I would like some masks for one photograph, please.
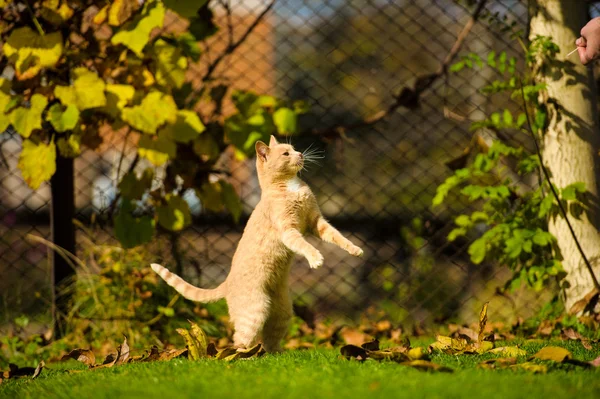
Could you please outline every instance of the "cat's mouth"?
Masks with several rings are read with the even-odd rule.
[[[304,164],[304,163],[303,159],[301,159],[297,162],[296,167],[299,169],[297,170],[301,170],[303,168]]]

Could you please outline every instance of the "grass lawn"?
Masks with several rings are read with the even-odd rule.
[[[337,350],[312,350],[308,351],[292,351],[277,355],[266,355],[260,358],[230,362],[211,360],[193,362],[185,359],[178,359],[166,362],[136,363],[106,369],[68,373],[61,369],[85,369],[75,361],[49,365],[36,380],[26,377],[21,379],[4,381],[0,386],[0,398],[195,398],[326,398],[403,397],[452,398],[477,397],[486,399],[515,397],[532,398],[587,398],[600,397],[600,369],[579,367],[571,365],[548,362],[549,370],[547,374],[534,374],[521,370],[483,370],[476,367],[479,362],[496,356],[491,354],[454,356],[442,354],[432,355],[432,361],[454,369],[454,373],[424,372],[394,363],[370,361],[362,363],[340,359]],[[597,343],[592,350],[586,350],[578,342],[557,341],[550,344],[567,347],[577,359],[588,361],[600,356],[600,347]],[[521,347],[531,354],[550,343],[522,343]]]

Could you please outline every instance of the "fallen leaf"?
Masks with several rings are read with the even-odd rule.
[[[369,351],[376,351],[380,349],[379,342],[377,339],[373,340],[374,341],[363,343],[361,346],[362,348]]]
[[[590,365],[594,367],[600,367],[600,357],[597,358],[589,362]]]
[[[226,361],[230,361],[240,359],[246,359],[254,357],[258,357],[262,356],[265,352],[261,344],[258,344],[248,349],[238,349],[232,354],[226,357],[221,358]]]
[[[126,363],[129,358],[130,353],[130,349],[127,342],[127,338],[125,335],[124,339],[123,344],[118,347],[117,354],[117,358],[114,364],[115,365],[119,365],[125,363]]]
[[[353,328],[348,327],[344,327],[339,331],[339,335],[346,344],[358,346],[365,342],[373,340],[373,337],[365,333]]]
[[[83,349],[79,348],[73,350],[61,358],[61,361],[72,359],[76,360],[90,367],[94,365],[96,360],[94,354],[91,349]]]
[[[42,362],[41,360],[35,370],[33,375],[32,378],[33,379],[37,378],[41,373],[42,369],[45,367],[45,363],[42,359]]]
[[[572,358],[571,352],[564,348],[553,346],[546,346],[539,351],[532,357],[541,360],[549,360],[554,361],[559,363]]]
[[[2,377],[6,379],[21,377],[32,375],[35,373],[35,368],[31,367],[25,367],[21,368],[18,366],[14,364],[10,363],[9,366],[9,370],[2,373]]]
[[[376,328],[378,332],[386,332],[391,330],[392,329],[392,325],[390,321],[388,320],[384,320],[376,323]]]
[[[436,337],[437,341],[429,345],[428,350],[430,353],[435,350],[440,351],[444,353],[451,354],[455,354],[463,352],[466,348],[468,344],[466,340],[462,338],[455,339],[450,337],[438,335]]]
[[[500,347],[492,349],[488,352],[495,354],[510,358],[528,355],[526,351],[516,346],[510,346],[508,347]]]
[[[407,355],[410,360],[427,360],[428,356],[428,355],[426,351],[423,347],[415,347],[417,348],[412,348],[408,350]]]
[[[531,372],[535,374],[539,373],[541,374],[545,374],[548,370],[546,365],[542,364],[538,364],[530,362],[526,362],[517,364],[508,367],[511,369],[522,369]]]
[[[423,371],[430,371],[449,372],[453,372],[453,369],[428,361],[424,360],[411,360],[413,361],[408,361],[400,363],[402,365],[411,367]]]
[[[508,357],[504,358],[489,359],[478,364],[478,368],[489,369],[504,368],[516,364],[518,358],[514,357]]]
[[[211,357],[215,357],[218,352],[218,351],[214,343],[209,343],[207,347],[207,355]]]
[[[340,350],[341,354],[348,359],[353,358],[361,361],[366,359],[367,357],[367,350],[361,347],[354,345],[344,345]]]
[[[573,328],[568,328],[570,329],[565,329],[561,330],[561,338],[564,339],[573,340],[581,342],[582,346],[587,349],[590,350],[592,349],[592,345],[590,344],[590,340],[584,337],[579,333],[574,330]]]
[[[486,302],[483,306],[479,317],[479,325],[478,338],[478,342],[482,342],[483,340],[484,331],[486,326],[487,320],[487,311],[489,303],[490,302]]]
[[[216,355],[216,359],[221,360],[236,353],[236,349],[232,347],[228,347],[219,351]]]
[[[472,354],[474,353],[481,354],[485,353],[489,351],[494,348],[494,343],[490,341],[482,341],[478,342],[472,343],[466,346],[463,352]]]
[[[598,300],[598,296],[600,293],[595,287],[591,292],[588,293],[585,297],[578,301],[574,303],[574,304],[569,311],[569,314],[572,315],[580,313],[586,309],[592,303]]]

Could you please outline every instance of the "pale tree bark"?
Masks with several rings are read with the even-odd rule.
[[[539,69],[536,78],[547,84],[548,90],[543,100],[548,108],[549,127],[543,136],[542,158],[551,175],[552,181],[559,189],[576,182],[585,182],[588,210],[579,216],[569,212],[568,216],[577,238],[596,275],[600,275],[600,244],[598,203],[600,162],[598,155],[600,147],[600,135],[598,129],[597,101],[592,72],[580,63],[576,54],[566,60],[566,54],[575,48],[575,43],[581,29],[587,21],[587,1],[555,0],[530,0],[530,39],[538,35],[549,36],[561,49],[554,61]],[[557,239],[567,277],[567,287],[565,291],[565,304],[567,309],[595,288],[591,274],[580,253],[564,218],[559,215],[549,221],[549,230]]]

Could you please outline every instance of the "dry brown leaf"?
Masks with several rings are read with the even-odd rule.
[[[578,301],[573,305],[569,311],[569,315],[574,315],[580,313],[586,309],[593,301],[597,301],[598,297],[600,293],[595,287],[591,292],[588,293],[585,297]]]
[[[228,356],[221,358],[226,361],[230,361],[240,359],[246,359],[254,357],[258,357],[262,356],[265,352],[261,344],[258,344],[253,347],[248,349],[238,349],[232,354]]]
[[[504,358],[489,359],[480,363],[478,366],[480,368],[487,369],[491,369],[504,368],[516,364],[518,358],[514,357],[508,357]]]
[[[561,338],[567,340],[573,340],[581,342],[582,346],[588,350],[592,350],[592,345],[590,344],[590,340],[584,337],[579,333],[577,332],[572,328],[567,328],[569,329],[565,329],[561,330]]]
[[[566,360],[572,359],[572,355],[570,351],[564,348],[553,346],[546,346],[539,351],[532,357],[541,360],[549,360],[557,362],[563,362]]]
[[[424,360],[414,360],[410,361],[406,361],[399,364],[411,367],[423,371],[428,371],[449,372],[453,372],[453,369],[428,361]]]
[[[34,374],[36,369],[32,367],[25,367],[21,368],[18,366],[14,364],[10,363],[9,366],[9,370],[2,373],[2,377],[5,379],[8,379],[20,377],[29,376]]]
[[[355,359],[362,361],[366,360],[367,356],[367,350],[361,347],[354,345],[344,345],[340,350],[341,354],[348,359],[354,358]]]
[[[492,349],[488,352],[495,354],[510,358],[516,357],[523,356],[527,355],[527,352],[517,346],[510,346],[508,347],[500,347]]]
[[[593,367],[600,367],[600,357],[597,358],[589,362],[589,364]]]
[[[365,333],[353,328],[349,327],[344,327],[339,331],[339,335],[346,344],[352,345],[356,345],[358,346],[365,342],[372,341],[373,337]]]
[[[449,354],[453,354],[462,353],[466,349],[468,344],[466,340],[462,338],[455,339],[450,337],[438,335],[436,337],[437,341],[429,345],[428,350],[430,353],[435,350],[443,352]]]
[[[478,338],[478,342],[482,342],[485,329],[487,321],[487,311],[489,303],[490,302],[486,302],[483,306],[479,317],[479,325]]]
[[[391,330],[392,329],[392,325],[390,321],[388,320],[384,320],[376,323],[375,327],[378,332],[386,332]]]
[[[368,342],[362,344],[361,347],[369,351],[378,351],[380,348],[379,342],[376,338],[375,340]]]
[[[208,344],[207,349],[207,355],[211,357],[215,357],[218,352],[218,351],[214,343],[213,344],[212,342]]]
[[[61,361],[72,359],[76,360],[90,367],[94,365],[96,360],[94,354],[91,349],[85,349],[79,348],[73,350],[66,355],[61,358]]]
[[[34,379],[38,377],[41,373],[42,369],[45,367],[45,363],[42,359],[42,361],[40,361],[34,372],[32,376],[32,379]]]

